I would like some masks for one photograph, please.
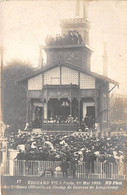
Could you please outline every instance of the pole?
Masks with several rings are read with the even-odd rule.
[[[70,92],[70,114],[72,117],[72,85],[71,83]]]
[[[2,79],[3,65],[3,48],[0,48],[0,54],[1,58],[0,65],[0,131],[1,137],[3,134],[3,121],[2,108]]]

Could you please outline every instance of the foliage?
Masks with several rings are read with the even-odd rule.
[[[111,118],[111,122],[117,121],[115,122],[117,122],[121,121],[122,123],[122,121],[125,122],[127,118],[127,97],[121,96],[117,96],[119,97],[112,97],[110,101]]]
[[[5,124],[9,124],[18,126],[19,129],[23,123],[24,123],[26,119],[26,115],[27,91],[22,85],[16,82],[19,79],[28,74],[32,72],[33,70],[32,66],[30,64],[23,62],[13,61],[9,63],[4,67],[2,75],[2,85],[3,91],[2,95],[3,115],[3,119]]]

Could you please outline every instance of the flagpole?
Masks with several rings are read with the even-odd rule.
[[[4,126],[3,117],[3,112],[2,114],[3,108],[2,109],[3,105],[2,107],[3,101],[2,102],[3,93],[3,82],[2,78],[3,68],[3,49],[1,46],[0,51],[0,140],[2,155],[1,153],[2,160],[0,166],[0,174],[4,173],[5,168],[6,169],[7,153],[7,140],[4,136],[5,124]]]
[[[1,46],[0,51],[0,59],[1,57],[0,64],[0,137],[3,136],[4,131],[3,133],[4,130],[3,129],[3,124],[4,126],[3,121],[2,106],[2,90],[3,92],[2,87],[3,87],[2,84],[2,79],[3,65],[3,49]]]

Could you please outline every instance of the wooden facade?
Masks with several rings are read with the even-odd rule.
[[[78,19],[68,20],[63,20],[61,24],[62,30],[62,35],[59,40],[63,40],[64,33],[72,33],[76,31],[77,34],[82,36],[82,42],[74,44],[61,42],[58,44],[49,44],[43,47],[47,55],[47,65],[44,67],[25,78],[20,81],[26,81],[28,89],[28,122],[32,121],[34,117],[36,107],[38,107],[41,114],[41,128],[47,130],[51,130],[51,124],[45,126],[44,121],[47,120],[54,115],[58,115],[64,113],[71,116],[77,116],[80,123],[86,115],[93,115],[95,119],[95,123],[99,124],[101,130],[109,128],[109,83],[116,85],[118,85],[118,83],[108,78],[98,74],[91,72],[90,57],[92,53],[88,46],[89,24],[86,18],[82,18]],[[62,124],[61,130],[67,129],[67,124]],[[55,124],[54,129],[55,131],[56,125],[60,128],[60,124]],[[73,126],[72,129],[76,129]],[[70,127],[71,130],[71,124]]]

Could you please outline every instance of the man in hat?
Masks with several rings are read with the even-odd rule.
[[[71,169],[73,178],[77,177],[76,176],[76,171],[77,165],[76,167],[77,163],[77,162],[75,158],[73,157],[72,156],[71,163]]]
[[[63,174],[63,178],[66,177],[67,179],[67,171],[69,167],[69,163],[68,163],[66,158],[64,159],[63,160],[60,166]]]

